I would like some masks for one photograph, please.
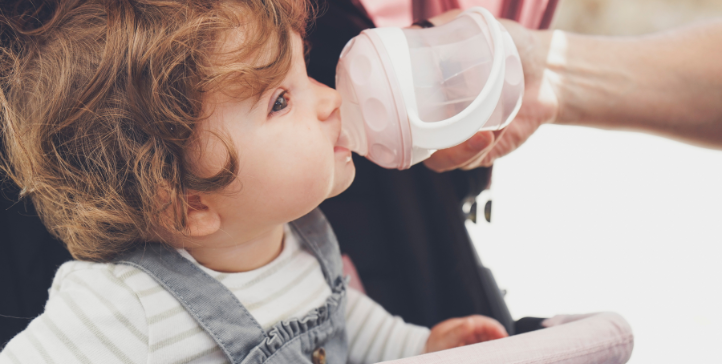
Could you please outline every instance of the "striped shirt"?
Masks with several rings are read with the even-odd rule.
[[[13,363],[227,363],[227,359],[213,340],[185,310],[177,300],[148,275],[132,266],[72,261],[61,266],[55,277],[44,313],[30,323],[27,329],[12,339],[0,354],[0,364]],[[266,331],[276,323],[294,317],[301,317],[310,310],[321,305],[332,294],[316,258],[300,245],[290,229],[286,229],[284,247],[280,255],[269,264],[253,271],[238,273],[221,273],[199,266],[231,290]],[[345,315],[349,346],[349,363],[370,363],[421,354],[429,334],[429,329],[405,323],[402,319],[391,315],[371,299],[356,290],[349,289]],[[186,251],[180,250],[183,256],[198,264]]]

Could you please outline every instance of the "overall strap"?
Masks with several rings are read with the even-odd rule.
[[[159,244],[148,244],[118,257],[114,263],[133,266],[143,271],[152,277],[179,301],[191,316],[198,322],[220,347],[233,364],[241,363],[251,350],[266,338],[265,332],[257,322],[229,289],[224,286],[217,280],[206,273],[195,264],[181,256],[178,252],[167,246]]]
[[[338,279],[342,279],[343,269],[339,246],[335,235],[332,230],[330,225],[320,209],[317,208],[306,215],[290,223],[291,228],[295,231],[301,243],[311,250],[318,260],[322,268],[326,280],[331,287],[335,286]]]

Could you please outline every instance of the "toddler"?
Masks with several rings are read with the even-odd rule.
[[[346,286],[337,241],[317,205],[349,187],[355,171],[348,149],[336,146],[341,129],[339,93],[306,76],[303,40],[311,8],[299,0],[189,1],[117,0],[67,1],[36,7],[30,1],[2,10],[1,115],[5,172],[22,188],[21,197],[30,197],[49,230],[62,240],[77,260],[65,264],[57,271],[44,312],[3,348],[0,363],[318,363],[372,363],[444,349],[507,336],[502,326],[491,318],[475,316],[444,321],[431,330],[402,322],[363,294]]]

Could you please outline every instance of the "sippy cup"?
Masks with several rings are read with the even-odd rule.
[[[337,68],[336,85],[343,99],[341,107],[342,131],[339,144],[386,168],[406,169],[428,158],[434,151],[455,146],[467,140],[479,130],[498,130],[509,124],[519,110],[524,89],[523,71],[517,50],[509,34],[497,20],[484,8],[474,7],[460,14],[452,21],[441,26],[422,29],[382,28],[368,29],[349,41],[342,51]]]

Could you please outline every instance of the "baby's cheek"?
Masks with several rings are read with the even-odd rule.
[[[333,161],[326,156],[319,155],[318,157],[314,158],[303,168],[298,171],[294,188],[293,193],[303,199],[310,199],[319,203],[325,199],[331,188],[334,180],[333,176],[334,174]]]
[[[280,173],[274,179],[274,195],[278,197],[278,203],[291,214],[290,218],[295,219],[312,210],[328,197],[333,186],[334,177],[333,158],[325,153],[311,153],[304,156],[296,156],[295,163],[283,165],[276,171]]]

